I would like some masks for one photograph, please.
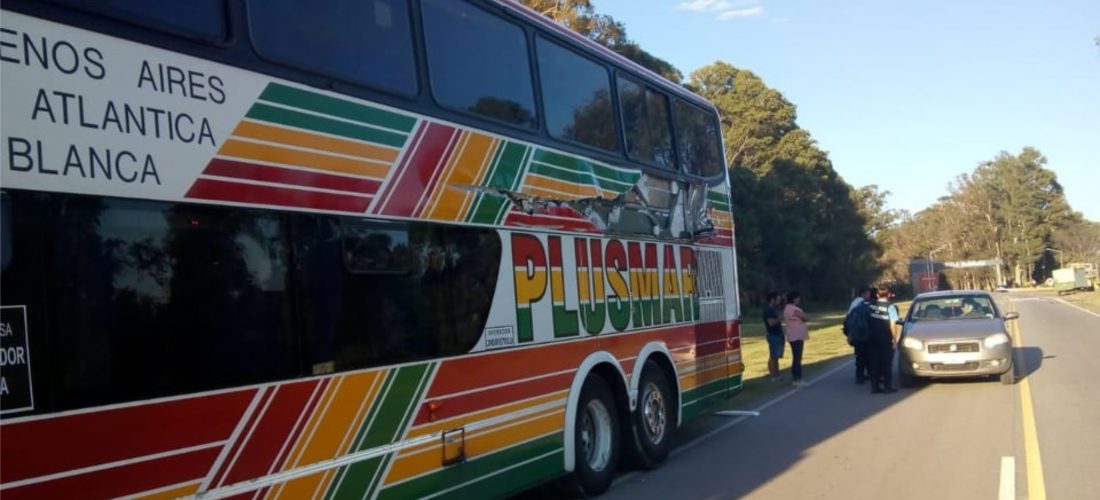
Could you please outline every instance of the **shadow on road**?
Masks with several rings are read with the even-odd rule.
[[[1039,370],[1046,359],[1053,359],[1057,356],[1049,355],[1045,355],[1043,350],[1039,347],[1025,346],[1023,347],[1017,347],[1015,351],[1016,363],[1016,371],[1017,381],[1022,380]]]
[[[792,399],[761,409],[761,415],[722,432],[711,433],[732,421],[731,417],[711,415],[682,428],[676,434],[677,447],[700,440],[702,445],[677,452],[658,470],[635,475],[615,486],[605,497],[638,499],[643,498],[739,498],[748,495],[763,485],[781,475],[798,462],[815,446],[840,434],[922,390],[923,386],[901,390],[895,394],[871,394],[869,385],[857,385],[851,356],[839,360],[823,361],[806,366],[807,380],[812,380],[834,369],[840,370],[803,389],[787,389],[788,381],[782,391],[751,391],[748,398],[737,397],[722,407],[743,410],[754,410],[789,391],[796,391]],[[526,500],[560,498],[561,492],[550,484],[521,494],[513,498]],[[690,484],[671,484],[656,475],[667,477],[692,477],[700,479]],[[837,457],[851,463],[852,467],[863,467],[867,456]],[[764,385],[777,385],[761,378],[752,382]],[[693,457],[689,460],[677,459],[680,452]],[[793,407],[784,404],[795,399],[799,402]],[[774,429],[782,429],[782,435],[776,435]],[[709,455],[702,460],[698,455]]]

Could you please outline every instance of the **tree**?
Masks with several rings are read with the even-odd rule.
[[[973,172],[961,175],[951,183],[948,194],[935,204],[903,222],[896,230],[888,230],[880,240],[887,248],[884,255],[894,274],[898,274],[900,259],[926,256],[930,250],[942,245],[948,246],[941,256],[948,260],[963,260],[1001,258],[1014,283],[1028,283],[1033,279],[1040,280],[1044,277],[1034,271],[1055,236],[1056,231],[1072,221],[1073,217],[1054,172],[1046,168],[1047,160],[1038,150],[1026,146],[1018,155],[1000,152],[991,160],[980,163]],[[959,276],[970,284],[992,281],[992,275],[978,271],[968,271]]]
[[[649,53],[627,37],[626,28],[622,23],[607,15],[597,14],[591,0],[521,0],[524,4],[543,15],[550,18],[572,30],[614,51],[628,59],[675,83],[680,83],[683,78],[682,73],[669,63]]]
[[[1064,252],[1064,259],[1066,263],[1075,262],[1083,262],[1100,263],[1100,223],[1086,220],[1079,214],[1075,214],[1068,222],[1054,231],[1052,239],[1053,247],[1058,250]]]

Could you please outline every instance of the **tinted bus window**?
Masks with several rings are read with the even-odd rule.
[[[604,67],[567,49],[538,37],[536,44],[540,75],[540,84],[548,130],[553,137],[573,141],[611,151],[617,150],[618,144],[616,137],[615,118],[611,100],[611,88],[609,74]]]
[[[634,160],[660,167],[671,168],[675,166],[669,122],[667,98],[662,94],[649,89],[628,79],[620,77],[618,81],[619,101],[625,129],[627,154]]]
[[[674,114],[681,165],[685,172],[705,177],[712,177],[721,174],[722,163],[719,136],[714,115],[677,99],[674,105]]]
[[[407,0],[335,0],[307,3],[296,0],[250,0],[248,14],[253,43],[257,51],[266,58],[297,67],[318,72],[340,80],[408,95],[417,93],[416,68]]]
[[[309,338],[311,364],[315,373],[342,371],[469,352],[479,340],[487,319],[495,287],[501,250],[499,238],[493,230],[421,224],[398,224],[361,220],[306,216],[299,225],[297,234],[299,263],[306,301],[302,312]]]
[[[432,90],[437,101],[444,106],[528,128],[536,127],[535,103],[528,56],[526,35],[520,27],[471,5],[463,0],[423,0],[421,4],[429,72]]]
[[[66,195],[11,192],[9,206],[15,259],[3,273],[4,303],[26,305],[32,338],[36,399],[44,410],[60,410],[209,390],[295,377],[301,374],[300,359],[290,326],[290,303],[287,291],[288,256],[282,222],[274,215],[243,209]]]
[[[226,13],[224,0],[51,0],[52,2],[66,5],[78,9],[168,31],[200,38],[211,41],[218,41],[226,39]]]

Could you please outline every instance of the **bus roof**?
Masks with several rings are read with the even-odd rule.
[[[515,0],[493,0],[497,3],[513,11],[536,24],[565,36],[574,42],[621,66],[648,77],[651,84],[659,86],[680,98],[690,101],[708,110],[717,111],[711,102],[681,86],[602,45],[569,29],[523,4]]]

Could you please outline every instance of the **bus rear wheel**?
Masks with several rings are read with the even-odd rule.
[[[666,460],[670,452],[675,418],[672,412],[675,404],[666,375],[656,362],[649,360],[644,366],[639,387],[637,410],[633,413],[633,423],[634,450],[639,465],[646,469],[654,469]]]
[[[619,420],[614,397],[605,380],[598,375],[593,374],[588,377],[582,389],[574,421],[574,471],[570,478],[569,489],[581,496],[593,496],[601,494],[609,488],[615,476],[619,457]]]

